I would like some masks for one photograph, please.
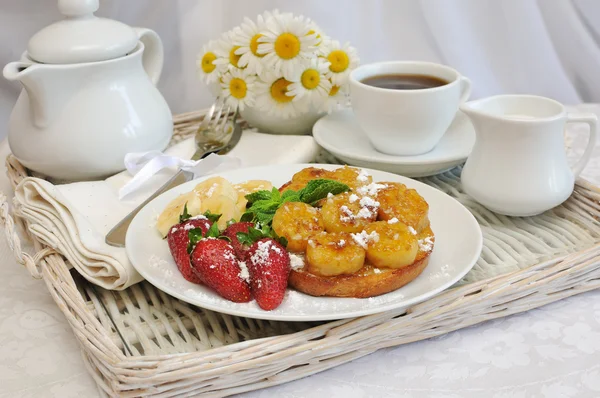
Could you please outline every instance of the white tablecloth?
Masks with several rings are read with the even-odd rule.
[[[567,299],[530,312],[485,323],[429,340],[379,351],[355,361],[301,380],[264,390],[248,393],[244,397],[297,397],[314,396],[334,398],[403,397],[453,398],[458,397],[522,398],[529,397],[600,397],[600,290]],[[25,270],[16,264],[6,244],[4,234],[0,233],[0,375],[0,397],[44,397],[77,398],[98,396],[95,384],[84,368],[76,340],[63,316],[52,300],[43,282],[32,279]],[[584,172],[585,177],[600,185],[600,147]],[[574,152],[580,153],[586,137],[580,136],[573,141]],[[3,171],[0,175],[0,188],[4,192],[11,192]],[[600,114],[600,106],[585,105],[577,108]],[[1,143],[0,155],[3,159],[8,151],[6,143]]]

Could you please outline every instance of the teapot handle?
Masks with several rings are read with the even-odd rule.
[[[144,28],[134,28],[134,29],[145,48],[143,53],[142,60],[143,66],[146,72],[149,76],[154,85],[156,85],[160,77],[162,71],[164,59],[164,54],[162,42],[157,33],[152,30]]]
[[[597,141],[597,125],[598,119],[596,115],[588,113],[589,114],[567,114],[566,119],[566,123],[586,123],[589,127],[589,139],[585,151],[580,159],[573,168],[572,170],[576,178],[581,173],[589,161],[592,155],[592,153]]]

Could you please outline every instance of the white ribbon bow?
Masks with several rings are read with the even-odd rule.
[[[119,200],[123,199],[124,197],[138,189],[155,174],[165,168],[174,167],[182,169],[186,171],[193,172],[195,177],[208,174],[217,170],[222,171],[229,170],[241,167],[242,163],[241,159],[232,156],[211,154],[205,158],[198,161],[183,159],[175,156],[167,155],[159,151],[148,151],[150,152],[129,153],[125,155],[124,163],[126,168],[134,177],[119,190]]]

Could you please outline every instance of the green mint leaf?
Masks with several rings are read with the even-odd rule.
[[[272,213],[274,214],[278,208],[280,204],[280,202],[276,202],[268,200],[259,200],[261,201],[254,202],[250,208],[249,210],[255,213]]]
[[[245,197],[248,201],[249,205],[257,201],[262,200],[271,200],[272,198],[272,192],[267,190],[260,190],[247,195],[245,195]]]
[[[264,225],[267,225],[271,223],[273,219],[274,215],[274,211],[273,213],[256,213],[255,216],[256,221]]]
[[[216,222],[214,223],[213,223],[209,229],[206,234],[206,237],[212,237],[217,238],[220,236],[220,232],[218,228],[218,224]]]
[[[253,244],[253,242],[248,233],[238,232],[236,235],[237,238],[239,242],[243,245],[247,245],[249,246]]]
[[[288,241],[285,237],[281,236],[276,239],[282,246],[287,247],[288,243]]]
[[[278,189],[274,187],[273,187],[271,192],[272,200],[276,202],[281,202],[281,195]]]
[[[209,210],[205,212],[204,215],[207,219],[213,223],[217,223],[221,216],[221,214],[216,214],[209,211],[211,210]]]
[[[187,201],[184,205],[183,213],[181,214],[179,218],[179,222],[181,223],[187,220],[192,217],[188,212],[187,207]]]
[[[251,222],[253,221],[255,216],[253,212],[249,211],[247,211],[241,216],[240,221],[243,222]]]
[[[299,202],[300,198],[298,192],[291,190],[287,190],[282,194],[281,199],[282,203],[293,202]]]
[[[324,198],[330,193],[334,195],[346,192],[350,189],[348,185],[336,181],[325,179],[316,179],[308,182],[305,188],[299,191],[300,202],[311,204],[315,203]]]
[[[189,229],[188,234],[189,242],[187,248],[187,253],[191,253],[196,244],[203,238],[203,232],[201,228],[194,228],[190,230]]]

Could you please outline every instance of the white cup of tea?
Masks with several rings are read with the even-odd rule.
[[[393,61],[367,64],[363,65],[352,71],[350,78],[350,93],[352,108],[360,125],[377,151],[392,155],[406,156],[419,155],[431,151],[439,142],[455,117],[460,105],[468,99],[470,94],[471,82],[454,69],[444,65],[429,62],[413,61]]]

